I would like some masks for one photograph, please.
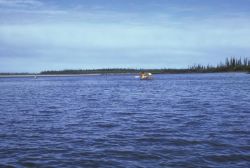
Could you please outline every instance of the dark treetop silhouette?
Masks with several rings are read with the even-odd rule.
[[[233,57],[231,58],[227,58],[224,63],[220,63],[216,66],[212,66],[208,65],[207,66],[201,65],[200,64],[194,65],[184,69],[169,69],[165,68],[161,69],[140,69],[122,68],[92,69],[86,69],[72,70],[74,69],[56,71],[52,70],[39,72],[38,75],[55,75],[84,74],[112,74],[133,73],[139,73],[143,71],[148,72],[150,72],[154,74],[161,74],[182,73],[206,73],[227,72],[250,72],[250,59],[246,58],[237,58]],[[35,73],[0,73],[0,75],[32,75]]]
[[[245,72],[250,71],[250,60],[247,58],[237,58],[231,57],[233,58],[227,58],[224,63],[221,63],[216,66],[212,66],[208,65],[207,66],[199,65],[195,65],[188,67],[190,68],[182,69],[165,69],[167,68],[161,69],[128,69],[124,68],[106,69],[94,69],[88,70],[90,69],[83,70],[85,69],[79,70],[72,70],[52,71],[43,71],[39,74],[47,75],[54,74],[104,74],[109,73],[107,74],[124,73],[138,73],[143,71],[147,71],[155,74],[174,73],[205,73],[226,72]]]

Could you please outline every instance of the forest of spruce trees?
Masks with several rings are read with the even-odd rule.
[[[95,69],[66,70],[54,71],[55,70],[43,71],[37,74],[33,73],[0,73],[0,75],[53,75],[59,75],[80,74],[112,74],[131,73],[150,72],[154,74],[161,74],[182,73],[206,73],[227,72],[246,72],[250,73],[250,59],[246,58],[240,58],[233,57],[229,58],[225,58],[227,59],[222,63],[219,63],[219,64],[215,66],[207,65],[206,66],[202,65],[194,65],[187,68],[181,69],[170,69],[166,68],[158,69],[139,69],[125,68]]]
[[[44,71],[39,74],[43,74],[47,75],[54,74],[102,74],[129,73],[139,73],[143,71],[147,71],[155,74],[174,73],[205,73],[226,72],[250,72],[250,59],[246,58],[237,58],[233,57],[231,58],[227,58],[224,63],[220,63],[216,66],[212,66],[208,65],[207,66],[201,65],[195,65],[188,67],[190,68],[182,69],[170,69],[166,68],[160,69],[131,69],[121,68],[101,69],[90,69],[72,70],[52,71]]]

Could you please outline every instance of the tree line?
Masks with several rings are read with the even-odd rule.
[[[199,65],[194,65],[187,68],[181,69],[170,69],[166,68],[158,69],[140,69],[122,68],[92,69],[87,69],[71,70],[51,71],[43,71],[39,74],[45,75],[56,74],[106,74],[127,73],[139,73],[144,71],[146,72],[150,72],[155,74],[174,73],[205,73],[226,72],[250,72],[250,59],[246,58],[240,58],[232,57],[230,58],[226,58],[225,62],[223,63],[219,63],[219,64],[215,66],[207,65],[206,66],[198,64]]]
[[[196,65],[189,67],[190,70],[196,72],[249,72],[250,70],[250,59],[246,58],[238,58],[232,57],[230,58],[226,58],[225,62],[224,63],[220,63],[216,66],[209,66],[211,65],[204,66],[200,65]]]
[[[117,68],[95,69],[80,69],[76,70],[72,69],[66,70],[61,70],[57,71],[51,70],[47,71],[43,71],[37,74],[33,73],[0,73],[0,75],[48,75],[79,74],[113,74],[134,73],[134,74],[142,72],[150,72],[154,74],[158,74],[185,73],[205,73],[226,72],[249,72],[250,74],[250,59],[248,58],[240,58],[232,57],[230,58],[226,58],[224,62],[219,64],[215,66],[207,65],[206,66],[198,64],[197,65],[189,66],[188,68],[178,69],[170,69],[166,68],[156,69],[144,69],[122,68]]]

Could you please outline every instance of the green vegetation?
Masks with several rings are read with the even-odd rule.
[[[227,58],[225,61],[225,63],[221,63],[216,66],[204,66],[198,65],[190,67],[189,69],[193,70],[195,72],[229,72],[246,72],[250,71],[250,60],[247,58],[242,59],[240,58],[238,59],[233,57],[229,59]]]
[[[44,71],[39,74],[44,75],[50,75],[59,74],[57,75],[66,74],[107,74],[134,73],[138,73],[143,71],[147,71],[152,73],[155,74],[161,74],[182,73],[206,73],[227,72],[250,72],[250,60],[247,58],[241,59],[243,58],[237,58],[231,57],[233,58],[227,58],[224,63],[221,63],[216,66],[212,66],[208,65],[207,66],[199,65],[195,65],[190,67],[186,69],[135,69],[124,69],[120,68],[110,69],[97,69],[87,70],[89,69],[83,70],[72,70],[52,71]]]
[[[43,71],[37,74],[25,73],[0,73],[0,76],[17,75],[67,75],[88,74],[124,74],[130,73],[136,74],[144,71],[145,72],[150,72],[154,74],[166,74],[187,73],[207,73],[228,72],[246,72],[250,73],[250,59],[246,58],[237,58],[231,57],[233,58],[227,58],[224,63],[221,63],[216,66],[212,66],[208,65],[207,66],[199,65],[195,65],[188,67],[190,68],[182,69],[166,69],[168,68],[160,69],[129,69],[123,68],[103,69],[89,69],[71,70],[51,71]]]
[[[67,74],[128,74],[139,73],[144,71],[145,72],[150,72],[154,74],[172,73],[190,73],[193,71],[189,69],[134,69],[118,68],[114,68],[112,69],[101,69],[83,70],[71,70],[53,71],[44,71],[39,74],[44,75],[51,75],[56,74],[60,75]]]

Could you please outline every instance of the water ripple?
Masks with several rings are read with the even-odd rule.
[[[60,78],[40,78],[36,80],[25,78],[0,79],[1,94],[0,103],[0,167],[141,167],[231,167],[236,168],[249,167],[250,163],[250,76],[245,74],[235,74],[212,74],[156,75],[153,81],[140,81],[129,75],[99,76]]]

